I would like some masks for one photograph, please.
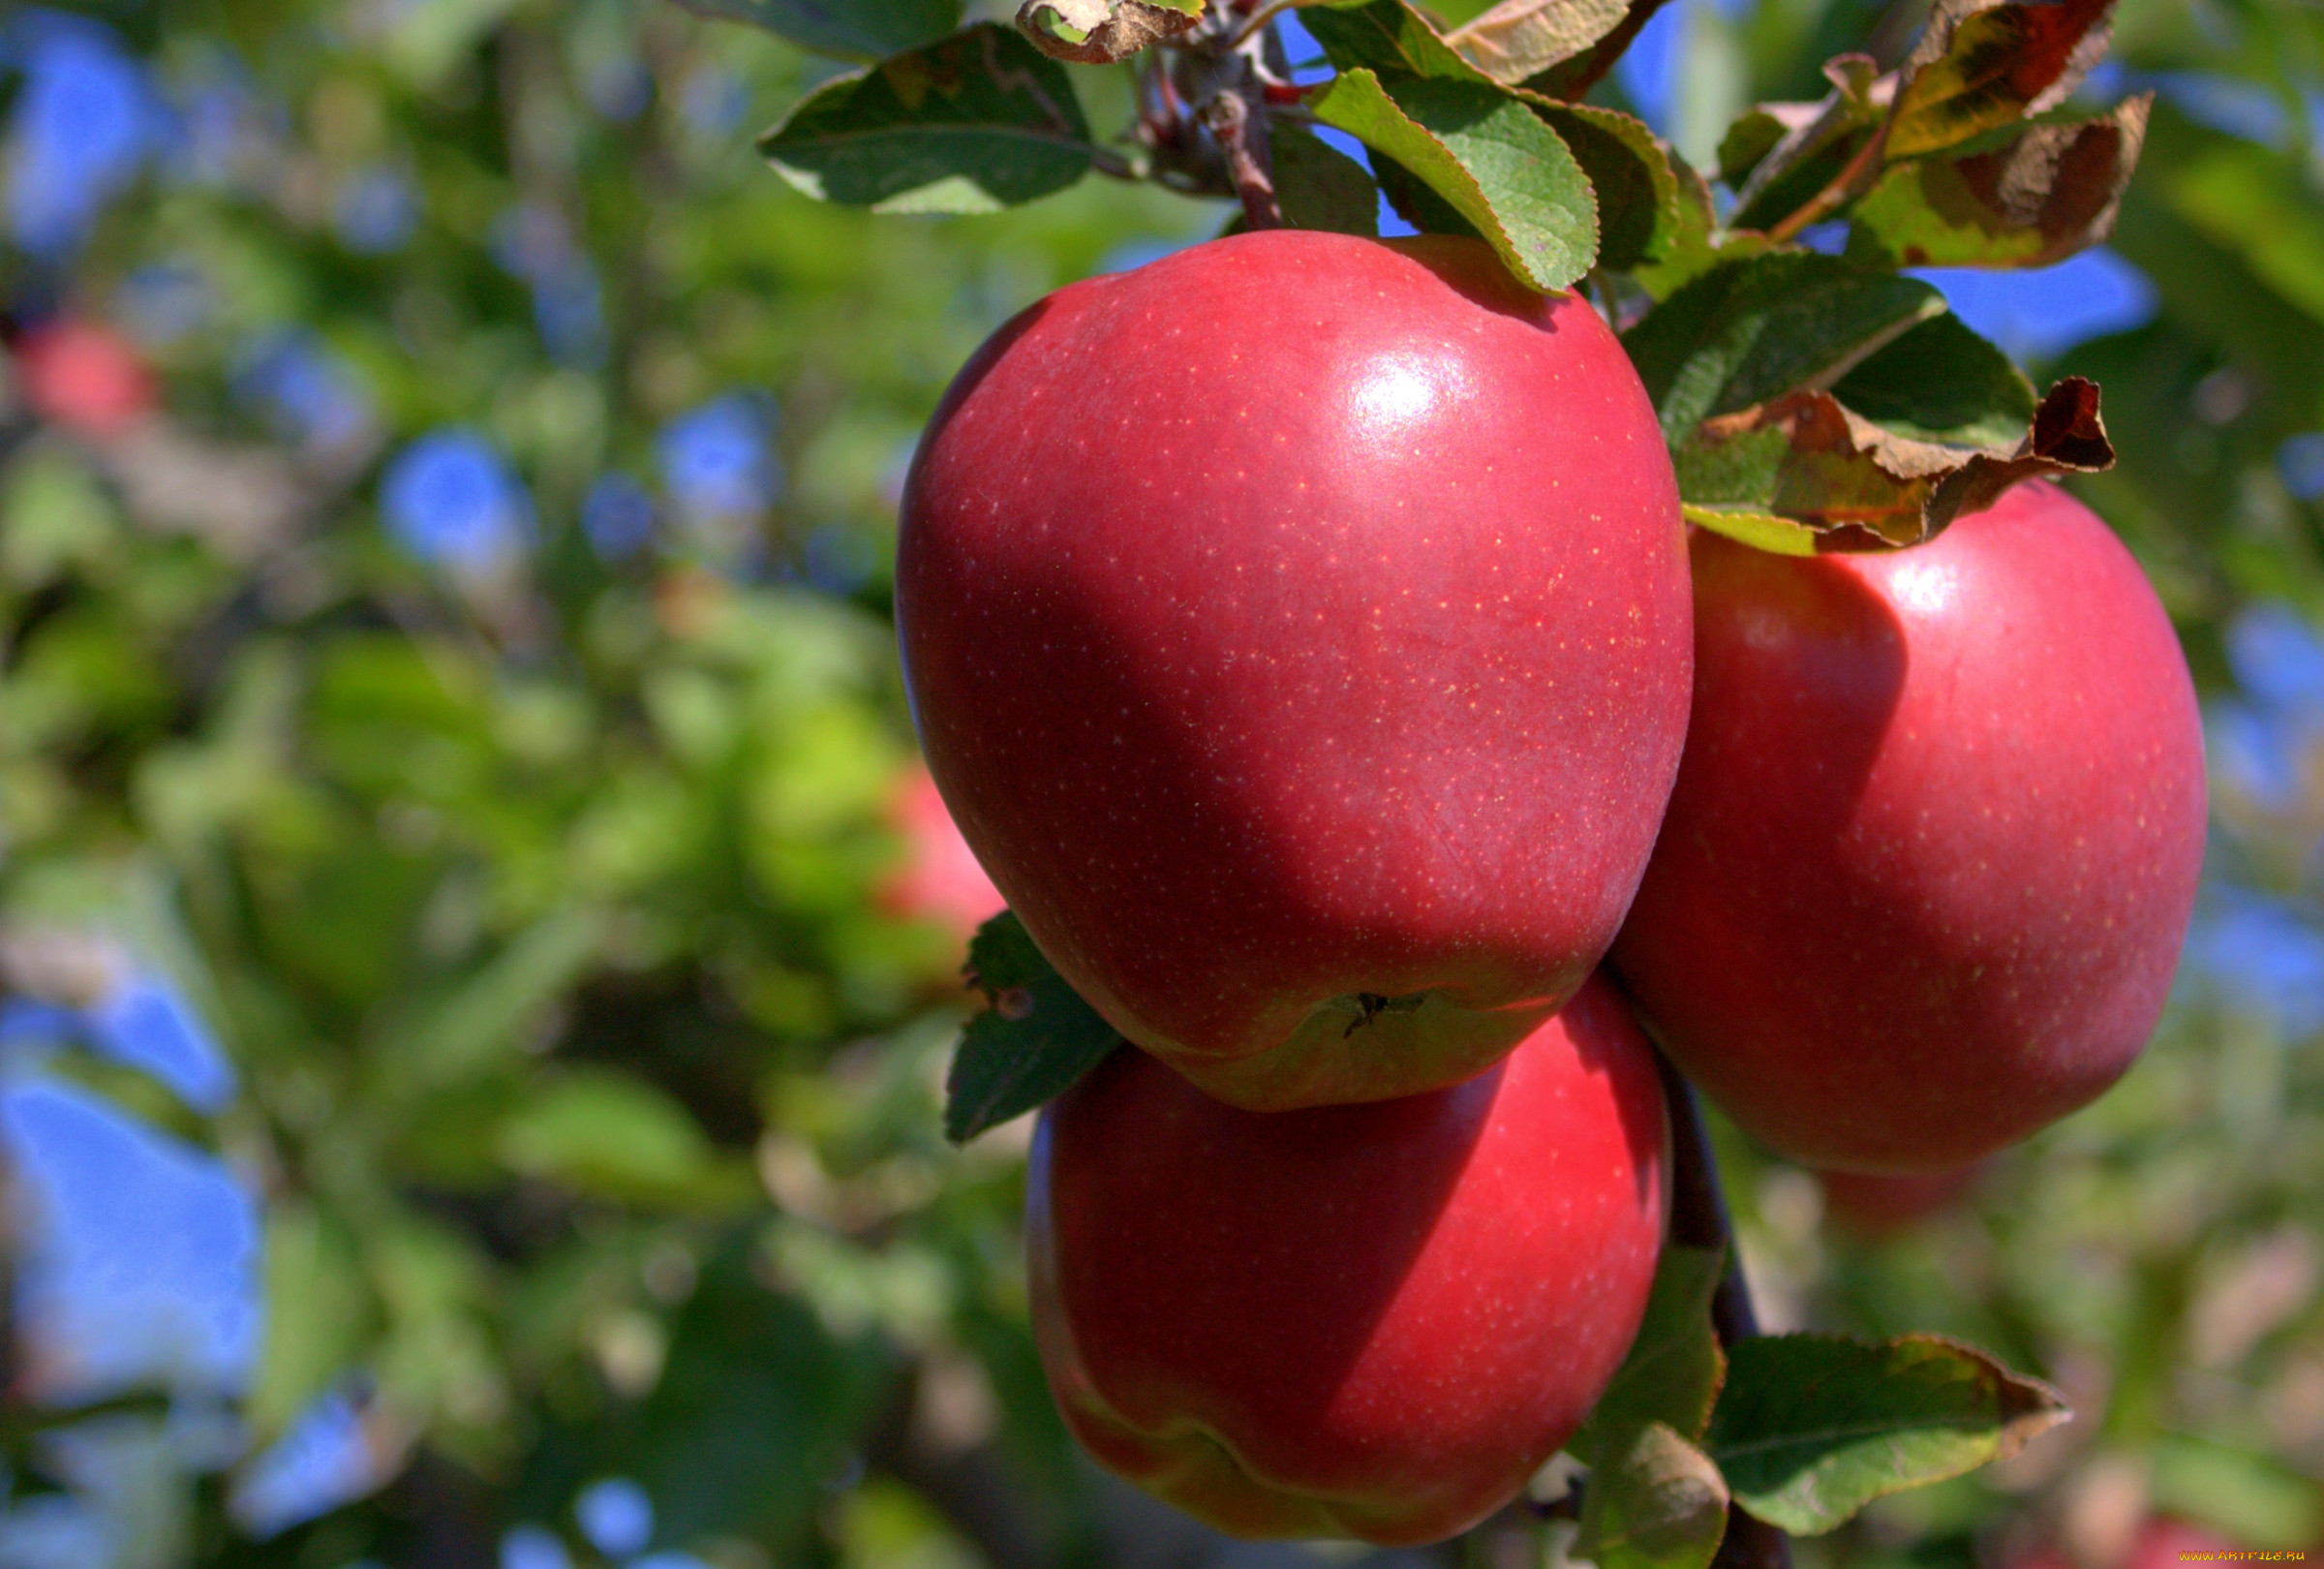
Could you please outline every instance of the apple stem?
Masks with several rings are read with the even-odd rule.
[[[1759,1334],[1714,1154],[1695,1090],[1658,1049],[1656,1059],[1664,1083],[1672,1135],[1672,1198],[1668,1235],[1672,1245],[1722,1251],[1725,1269],[1710,1305],[1714,1333],[1723,1347]],[[1730,1504],[1727,1531],[1710,1569],[1792,1569],[1788,1535]]]

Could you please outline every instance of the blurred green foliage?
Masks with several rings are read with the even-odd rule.
[[[0,451],[0,955],[16,991],[72,1000],[47,937],[101,934],[168,972],[229,1048],[241,1091],[213,1117],[127,1069],[60,1063],[138,1115],[223,1155],[263,1198],[266,1333],[229,1444],[176,1446],[120,1565],[491,1564],[511,1526],[545,1527],[590,1564],[574,1499],[597,1478],[633,1477],[654,1502],[654,1541],[720,1568],[1224,1563],[1225,1546],[1092,1473],[1055,1419],[1026,1333],[1018,1237],[1024,1123],[958,1151],[942,1142],[937,1092],[961,1017],[963,933],[882,900],[908,852],[895,808],[913,752],[885,615],[896,493],[910,441],[956,365],[1005,316],[1065,280],[1216,231],[1224,209],[1100,180],[991,218],[876,218],[806,200],[764,169],[749,139],[835,67],[655,0],[127,0],[81,6],[151,70],[167,127],[89,235],[64,251],[0,244],[0,295],[25,328],[52,315],[117,323],[160,372],[162,409],[124,432],[75,431],[11,393]],[[1999,1470],[1881,1503],[1803,1564],[1996,1564],[2054,1536],[2096,1554],[2151,1502],[2264,1548],[2324,1543],[2324,1027],[2229,965],[2193,971],[2151,1059],[2107,1100],[1997,1163],[1971,1202],[1881,1243],[1823,1223],[1816,1180],[1726,1141],[1748,1265],[1776,1323],[1961,1334],[2063,1385],[2083,1416]],[[2235,618],[2263,600],[2324,617],[2324,494],[2281,460],[2324,416],[2324,15],[2298,0],[2125,0],[2117,57],[2167,90],[2115,243],[2157,290],[2156,317],[2037,368],[2100,379],[2122,467],[2077,487],[2124,532],[2163,589],[2209,692],[2229,701]],[[1768,0],[1677,13],[1675,138],[1692,152],[1752,99],[1817,95],[1821,59],[1866,42],[1893,61],[1916,23],[1905,0]],[[2324,731],[2293,712],[2273,731],[2296,769],[2288,796],[2221,773],[2209,932],[2262,896],[2296,928],[2317,890]],[[392,515],[395,467],[451,430],[481,439],[522,483],[495,551],[430,548]],[[354,1402],[363,1465],[345,1502],[264,1532],[245,1500],[256,1460],[326,1395]],[[717,408],[756,412],[772,441],[736,495],[705,497],[675,433]],[[19,1410],[9,1520],[55,1489],[97,1495]],[[1127,118],[1119,75],[1075,72],[1095,128]],[[631,476],[642,544],[606,523],[606,474]]]

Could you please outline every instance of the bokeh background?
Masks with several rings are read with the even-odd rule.
[[[0,11],[0,1567],[936,1569],[1340,1563],[1348,1552],[1229,1545],[1092,1472],[1054,1418],[1027,1338],[1018,1235],[1024,1124],[950,1150],[936,1117],[965,936],[991,900],[919,780],[887,619],[896,502],[916,429],[969,349],[1043,291],[1206,237],[1226,211],[1101,181],[994,218],[880,219],[810,203],[758,164],[750,139],[835,65],[657,0],[123,0]],[[2153,87],[2163,99],[2113,246],[2037,274],[1934,274],[1964,316],[2034,367],[2099,378],[2122,467],[2076,486],[2132,544],[2177,619],[2206,698],[2216,807],[2203,905],[2163,1032],[2128,1081],[1911,1223],[1721,1134],[1752,1282],[1773,1326],[1959,1334],[2064,1387],[2082,1415],[2002,1468],[1878,1505],[1803,1565],[2100,1564],[2164,1515],[2253,1549],[2324,1546],[2324,15],[2309,0],[2125,0],[2095,101]],[[1820,94],[1819,61],[1864,42],[1892,61],[1918,25],[1914,0],[1675,0],[1606,86],[1702,164],[1744,103]],[[1557,1548],[1508,1534],[1408,1562],[1526,1564]],[[1082,71],[1094,121],[1127,121],[1124,78]]]

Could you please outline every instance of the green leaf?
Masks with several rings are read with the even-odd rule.
[[[1693,1444],[1709,1420],[1727,1366],[1710,1319],[1711,1301],[1724,1270],[1724,1252],[1665,1245],[1646,1308],[1626,1359],[1568,1450],[1590,1463],[1576,1552],[1605,1569],[1703,1569],[1724,1534],[1728,1495],[1716,1467]]]
[[[1667,1244],[1663,1248],[1641,1325],[1624,1361],[1570,1448],[1578,1455],[1593,1452],[1601,1435],[1635,1431],[1652,1423],[1665,1423],[1684,1439],[1701,1435],[1725,1374],[1725,1359],[1710,1322],[1710,1305],[1724,1270],[1724,1253]]]
[[[1772,554],[1805,557],[1818,554],[1824,532],[1804,523],[1749,508],[1682,503],[1681,513],[1685,521],[1752,547]]]
[[[1279,119],[1269,127],[1275,192],[1287,223],[1292,227],[1373,237],[1377,235],[1379,192],[1368,170],[1300,125]]]
[[[603,926],[596,910],[568,909],[546,916],[468,979],[419,1011],[405,1026],[386,1038],[376,1055],[380,1067],[400,1089],[414,1090],[457,1082],[500,1064],[513,1049],[520,1030],[535,1013],[572,986],[596,957]]]
[[[961,1144],[998,1124],[1036,1108],[1062,1092],[1121,1043],[1120,1035],[1058,976],[1013,913],[1005,910],[985,923],[970,944],[968,968],[973,984],[985,992],[992,1006],[969,1021],[947,1076],[945,1136]]]
[[[1944,309],[1942,294],[1925,282],[1858,268],[1813,253],[1775,253],[1724,263],[1681,289],[1623,336],[1624,342],[1661,415],[1667,441],[1679,447],[1703,419],[1749,407],[1797,388],[1827,385],[1886,343]]]
[[[1373,71],[1399,104],[1405,102],[1411,77],[1485,88],[1490,81],[1514,82],[1556,60],[1508,75],[1516,67],[1484,40],[1516,37],[1500,29],[1543,30],[1536,43],[1571,22],[1588,33],[1575,48],[1583,48],[1619,23],[1628,6],[1618,0],[1565,1],[1498,7],[1451,37],[1440,36],[1405,0],[1365,0],[1358,5],[1308,6],[1299,16],[1337,71]],[[1521,97],[1551,128],[1585,174],[1603,231],[1596,265],[1629,268],[1665,253],[1678,233],[1678,178],[1671,169],[1671,153],[1638,118],[1590,105],[1569,105],[1527,92]],[[1446,191],[1439,192],[1463,218],[1457,227],[1383,174],[1391,199],[1413,225],[1427,232],[1488,232],[1487,226]],[[1407,165],[1426,184],[1434,184],[1421,165]],[[1484,60],[1499,60],[1510,70],[1486,70]],[[1463,53],[1462,39],[1483,53]],[[1498,103],[1478,92],[1478,106]]]
[[[1671,151],[1642,121],[1618,111],[1586,105],[1565,105],[1543,99],[1534,104],[1535,111],[1557,133],[1588,177],[1602,230],[1596,264],[1623,271],[1668,256],[1681,236],[1680,188]]]
[[[1885,156],[1893,161],[1955,146],[1979,135],[2052,108],[2070,95],[2104,52],[2109,37],[2113,0],[1940,0],[1903,68],[1886,139]]]
[[[2106,115],[2008,129],[1970,144],[1972,150],[1904,162],[1887,169],[1852,209],[1848,259],[1875,266],[1970,265],[2029,267],[2049,265],[2107,238],[2139,158],[2154,96],[2133,97]],[[2237,191],[2227,210],[2240,214],[2271,209],[2248,205],[2256,194]],[[2252,147],[2265,160],[2276,156]]]
[[[651,1395],[632,1412],[617,1409],[589,1431],[587,1462],[596,1473],[633,1475],[653,1495],[657,1540],[684,1542],[722,1536],[762,1542],[787,1563],[810,1557],[801,1542],[831,1496],[827,1484],[859,1461],[866,1436],[890,1400],[899,1360],[876,1333],[837,1334],[796,1295],[761,1284],[771,1260],[748,1260],[738,1246],[705,1264],[698,1286],[669,1324],[669,1359]]]
[[[738,1183],[733,1169],[720,1169],[709,1141],[691,1116],[666,1092],[632,1076],[609,1070],[581,1070],[566,1075],[537,1090],[502,1123],[494,1144],[503,1165],[518,1175],[556,1182],[578,1192],[628,1203],[668,1204],[749,1202],[748,1174]]]
[[[1567,146],[1524,103],[1491,84],[1438,77],[1402,78],[1388,86],[1368,68],[1345,71],[1312,96],[1309,105],[1320,120],[1348,132],[1422,182],[1489,243],[1521,281],[1543,292],[1567,288],[1593,264],[1598,239],[1596,201],[1585,174]]]
[[[2218,137],[2154,177],[2154,185],[2172,210],[2207,236],[2240,255],[2254,275],[2317,320],[2324,320],[2324,211],[2320,211],[2307,159],[2235,138]]]
[[[2031,383],[2002,352],[1949,313],[1915,325],[1851,370],[1830,389],[1845,407],[1895,433],[1926,441],[2006,450],[2022,438],[2036,413],[2037,397]]]
[[[1933,537],[1957,516],[1988,507],[2009,486],[2035,475],[2103,470],[2115,460],[2099,415],[2096,387],[2073,377],[2058,384],[2040,403],[2023,439],[2010,450],[1946,445],[1899,435],[1848,409],[1829,391],[1802,391],[1704,422],[1672,455],[1687,517],[1733,538],[1783,553],[1806,553],[1810,542],[1781,525],[1786,520],[1819,534],[1859,531],[1835,539],[1815,541],[1815,549],[1910,545]]]
[[[2280,1458],[2211,1439],[2176,1434],[2163,1437],[2154,1445],[2151,1497],[2156,1510],[2231,1529],[2233,1536],[2253,1548],[2295,1550],[2324,1540],[2324,1501],[2312,1478]]]
[[[1300,19],[1337,72],[1367,70],[1386,77],[1409,76],[1484,83],[1492,79],[1438,34],[1430,22],[1404,0],[1350,0],[1341,4],[1310,6],[1302,10]]]
[[[280,1434],[306,1406],[357,1362],[377,1324],[376,1301],[365,1279],[352,1236],[340,1221],[302,1198],[287,1195],[268,1204],[263,1255],[265,1332],[256,1383],[241,1412],[261,1444]]]
[[[1630,12],[1629,0],[1506,0],[1447,36],[1447,42],[1482,72],[1504,84],[1519,84],[1584,52],[1619,26]]]
[[[1424,234],[1452,235],[1483,240],[1477,227],[1414,173],[1392,159],[1377,155],[1371,159],[1380,188],[1396,215]]]
[[[983,24],[820,87],[759,142],[759,150],[791,185],[815,199],[889,212],[988,213],[1039,199],[1071,185],[1086,171],[1095,151],[1067,74],[1018,33],[998,24]]]
[[[1674,154],[1669,161],[1676,180],[1675,204],[1676,228],[1662,259],[1634,267],[1631,279],[1654,300],[1665,301],[1684,286],[1720,265],[1769,253],[1775,246],[1763,235],[1752,232],[1725,232],[1717,222],[1709,187],[1702,175]]]
[[[1056,59],[1102,66],[1118,62],[1147,46],[1185,32],[1203,17],[1203,0],[1025,0],[1016,15],[1017,27],[1045,54]]]
[[[1630,1441],[1590,1469],[1574,1554],[1602,1569],[1707,1569],[1725,1536],[1729,1499],[1728,1487],[1712,1460],[1664,1423],[1624,1431]]]
[[[1821,110],[1820,103],[1778,103],[1755,105],[1731,122],[1718,148],[1718,175],[1722,182],[1737,190],[1785,138],[1814,120]]]
[[[962,0],[677,0],[680,7],[705,16],[743,22],[770,31],[814,52],[851,59],[873,60],[938,40],[958,25],[963,10]]]
[[[490,36],[515,8],[515,0],[414,0],[380,15],[371,43],[377,58],[405,82],[419,88],[433,88],[473,51],[480,41]]]
[[[2150,277],[2161,298],[2162,318],[2192,341],[2208,344],[2264,381],[2291,429],[2324,423],[2324,301],[2307,310],[2258,275],[2255,258],[2278,224],[2288,224],[2297,208],[2251,213],[2218,229],[2216,234],[2182,215],[2170,194],[2176,176],[2218,149],[2239,146],[2239,140],[2195,124],[2163,102],[2155,108],[2142,160],[2145,175],[2132,183],[2110,244]],[[2151,446],[2136,454],[2149,484],[2185,484],[2197,507],[2216,497],[2216,476],[2184,470],[2176,460]],[[2168,440],[2184,432],[2184,393],[2169,393],[2150,376],[2143,376],[2145,400],[2170,399],[2175,407],[2156,429]]]
[[[1957,1476],[2016,1453],[2028,1440],[2071,1417],[2061,1396],[2044,1384],[2013,1374],[1982,1350],[1939,1338],[1915,1336],[1876,1343],[1830,1336],[1795,1335],[1746,1339],[1729,1348],[1730,1372],[1704,1443],[1741,1506],[1760,1521],[1801,1536],[1830,1531],[1878,1496]]]

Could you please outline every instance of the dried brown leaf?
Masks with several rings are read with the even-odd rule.
[[[2100,471],[2113,465],[2115,454],[2103,429],[2097,386],[2079,377],[2058,383],[2040,403],[2026,436],[2013,450],[1969,448],[1902,436],[1850,411],[1827,391],[1800,391],[1705,421],[1679,456],[1682,472],[1711,472],[1726,462],[1728,496],[1706,501],[1699,509],[1732,511],[1742,518],[1782,519],[1827,535],[1817,546],[1824,551],[1905,546],[1932,538],[1957,516],[1989,508],[2009,486],[2036,475]]]
[[[1086,64],[1112,64],[1190,29],[1200,21],[1203,8],[1199,3],[1154,3],[1150,0],[1024,0],[1016,16],[1017,26],[1042,52],[1059,60]]]
[[[2109,42],[2113,0],[1940,0],[1900,74],[1903,79],[1888,135],[1887,156],[1893,160],[1940,150],[2003,125],[2045,112],[2065,101],[2103,55]]]

